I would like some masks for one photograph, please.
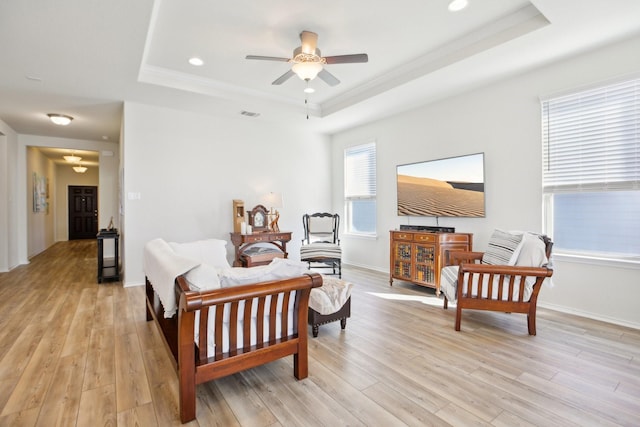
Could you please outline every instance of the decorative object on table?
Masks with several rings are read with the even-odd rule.
[[[249,224],[247,227],[247,232],[249,235],[249,225],[251,228],[252,232],[263,232],[268,231],[269,227],[268,220],[268,210],[262,205],[257,205],[249,212]]]
[[[233,202],[233,214],[234,228],[234,232],[242,232],[243,234],[247,231],[242,231],[242,225],[245,221],[245,215],[244,200],[234,199]]]
[[[279,227],[278,222],[280,215],[278,209],[283,207],[283,198],[281,193],[270,192],[262,197],[261,201],[263,205],[270,208],[268,216],[269,225],[269,229],[274,232],[279,232]]]
[[[107,230],[111,231],[114,230],[114,226],[113,215],[110,219],[110,221],[108,225]]]

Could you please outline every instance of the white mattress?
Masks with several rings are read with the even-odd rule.
[[[273,338],[279,338],[293,334],[294,326],[293,321],[295,298],[295,292],[289,297],[288,322],[288,329],[285,334],[282,334],[281,327],[282,305],[283,295],[279,294],[277,308],[276,337],[269,337],[269,309],[271,297],[267,297],[265,303],[265,315],[263,336],[265,342]],[[216,307],[210,307],[208,321],[207,356],[212,358],[215,354],[215,317]],[[222,353],[230,351],[229,344],[230,305],[226,304],[223,319],[223,334]],[[238,312],[237,327],[237,339],[236,337],[237,348],[243,348],[244,310],[244,301],[239,304]],[[250,341],[251,345],[257,344],[257,310],[258,302],[256,297],[252,303],[251,326],[251,336]],[[197,344],[199,338],[199,312],[196,312],[194,338]]]

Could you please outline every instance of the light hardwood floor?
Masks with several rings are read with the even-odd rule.
[[[190,426],[354,426],[439,425],[543,426],[640,425],[640,331],[540,309],[536,337],[528,336],[525,316],[471,311],[463,313],[462,332],[454,332],[454,310],[445,311],[433,291],[400,282],[389,288],[387,275],[345,266],[343,278],[353,282],[352,315],[344,332],[337,323],[321,326],[319,337],[309,339],[309,378],[297,382],[293,376],[291,357],[198,387],[197,418]],[[143,287],[123,288],[120,283],[96,284],[96,241],[60,242],[31,260],[31,264],[0,275],[0,426],[41,426],[167,426],[180,424],[177,409],[177,378],[170,357],[153,322],[146,322]]]

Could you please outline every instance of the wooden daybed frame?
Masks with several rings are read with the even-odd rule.
[[[316,273],[310,273],[296,278],[230,287],[200,292],[190,290],[184,276],[179,276],[175,283],[176,301],[179,301],[177,314],[168,319],[164,317],[164,309],[148,278],[146,278],[146,303],[147,321],[155,320],[176,362],[179,381],[180,422],[185,423],[196,418],[196,385],[267,363],[292,354],[295,378],[302,379],[308,377],[307,328],[309,295],[312,288],[322,286],[322,277]],[[230,321],[228,331],[229,351],[222,354],[223,328],[215,327],[215,357],[207,357],[207,327],[209,307],[222,307],[228,303],[231,316],[244,319],[243,343],[236,343],[237,324]],[[293,334],[262,343],[266,315],[268,315],[269,338],[275,336],[277,319],[276,306],[278,294],[283,294],[282,314],[280,322],[281,331],[288,331],[288,302],[294,297]],[[253,303],[257,304],[257,345],[250,344],[251,310]],[[216,309],[216,326],[222,323],[223,309]],[[199,341],[194,343],[194,327],[199,327]],[[200,313],[198,326],[195,322],[196,312]],[[267,296],[273,296],[269,304],[265,304]],[[244,301],[244,311],[242,307],[240,301]]]

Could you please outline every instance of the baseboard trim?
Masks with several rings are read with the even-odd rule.
[[[635,329],[640,329],[640,323],[636,323],[597,314],[581,310],[578,310],[564,306],[546,303],[538,302],[538,306],[543,308],[587,318],[590,319],[618,325]]]

